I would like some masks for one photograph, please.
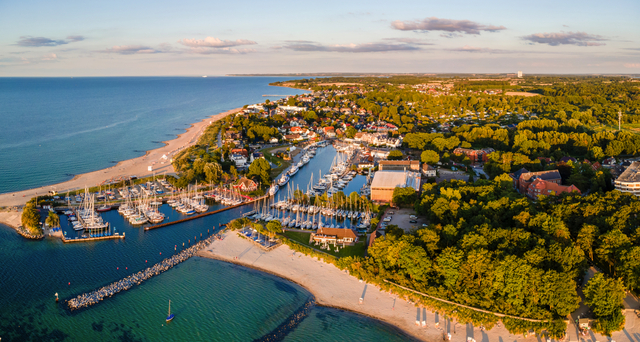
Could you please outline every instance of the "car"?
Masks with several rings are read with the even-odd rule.
[[[410,220],[409,223],[417,223],[417,221],[415,220]]]
[[[387,217],[382,220],[385,222],[390,222],[392,218],[391,217]]]
[[[423,222],[422,227],[428,227],[428,225],[424,223]]]
[[[410,215],[409,218],[413,220],[416,220],[417,218],[418,217],[414,215]]]
[[[387,213],[388,215],[392,215],[395,213],[392,211]]]

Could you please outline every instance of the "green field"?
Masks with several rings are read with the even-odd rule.
[[[353,246],[348,246],[344,248],[340,247],[340,251],[336,253],[333,249],[329,250],[323,250],[312,244],[309,244],[310,234],[311,233],[288,231],[286,231],[283,235],[288,238],[305,246],[316,250],[322,252],[326,253],[339,258],[351,256],[358,256],[363,257],[366,250],[366,241],[360,241]]]
[[[273,155],[270,151],[283,147],[282,145],[263,149],[261,151],[264,155],[265,159],[266,159],[273,164],[279,166],[271,169],[270,175],[273,180],[284,170],[288,168],[292,164],[288,161],[286,161]]]

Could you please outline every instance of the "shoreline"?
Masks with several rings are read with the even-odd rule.
[[[432,312],[427,313],[427,328],[416,325],[416,310],[423,312],[411,303],[401,298],[383,291],[373,284],[362,282],[332,265],[291,250],[287,245],[282,245],[271,251],[265,252],[251,242],[241,237],[235,232],[226,232],[223,240],[217,240],[196,254],[201,257],[226,262],[266,273],[292,282],[302,287],[315,297],[316,305],[351,312],[371,318],[389,325],[416,340],[423,341],[430,341],[441,340],[443,332],[442,327],[434,329],[434,322],[439,321]],[[462,338],[462,334],[458,334],[454,337]],[[359,298],[363,298],[362,304],[359,303]],[[239,255],[237,260],[234,255]],[[442,318],[438,319],[443,322]]]
[[[424,341],[422,337],[413,335],[413,334],[395,324],[365,312],[353,310],[353,309],[324,302],[321,301],[312,290],[307,285],[302,283],[298,280],[279,273],[274,272],[270,270],[231,259],[227,259],[219,256],[207,250],[201,250],[195,255],[203,258],[215,260],[243,267],[271,275],[284,280],[294,283],[309,292],[313,297],[315,302],[315,306],[330,308],[344,311],[364,316],[381,322],[401,332],[406,335],[419,341]]]
[[[212,123],[242,110],[242,106],[207,117],[198,122],[193,123],[183,132],[177,135],[174,139],[162,141],[163,146],[147,151],[141,156],[135,158],[119,161],[116,165],[76,175],[72,179],[62,182],[19,191],[0,194],[0,206],[23,206],[27,201],[36,196],[46,194],[51,190],[63,192],[81,189],[87,186],[96,186],[105,181],[119,177],[137,176],[139,179],[154,174],[174,174],[174,169],[169,160],[178,152],[195,144],[206,128]],[[148,171],[148,166],[153,166],[154,171]]]

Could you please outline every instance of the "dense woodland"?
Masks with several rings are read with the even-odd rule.
[[[393,123],[400,128],[390,136],[403,135],[403,152],[416,152],[425,163],[451,162],[471,164],[467,157],[452,155],[455,148],[494,148],[483,168],[489,179],[471,179],[469,183],[457,181],[425,184],[421,194],[398,188],[393,198],[401,205],[412,206],[429,220],[429,226],[408,234],[393,227],[368,250],[368,257],[342,258],[337,263],[358,277],[391,289],[386,280],[447,300],[492,312],[545,321],[539,322],[501,318],[507,328],[514,333],[523,333],[531,329],[559,337],[567,330],[564,321],[582,302],[577,290],[590,264],[601,270],[584,288],[585,303],[590,306],[597,319],[593,329],[607,334],[622,328],[624,321],[620,309],[625,290],[637,291],[640,287],[640,232],[637,214],[640,204],[636,197],[613,190],[611,173],[606,169],[591,168],[591,164],[607,157],[632,157],[640,154],[640,137],[635,131],[640,119],[640,83],[617,77],[528,77],[514,82],[502,80],[474,81],[453,75],[448,78],[401,76],[373,78],[360,77],[311,79],[287,82],[297,87],[312,90],[316,96],[312,103],[298,95],[276,103],[265,103],[268,109],[284,104],[308,107],[296,117],[311,128],[349,124],[348,137],[355,135],[355,127],[377,122]],[[174,165],[182,176],[178,181],[182,187],[197,180],[220,183],[238,174],[227,158],[231,145],[217,146],[217,136],[228,130],[240,131],[244,143],[260,143],[281,135],[277,129],[287,124],[292,117],[258,113],[230,117],[211,126],[198,144],[175,158]],[[564,183],[577,185],[583,195],[574,194],[531,201],[515,191],[509,174],[523,167],[531,171],[558,169]],[[499,317],[421,297],[422,303],[462,322],[471,322],[491,328]],[[249,176],[264,182],[268,180],[262,169],[257,166],[247,172]],[[538,96],[506,96],[505,91],[529,92]],[[429,83],[436,83],[436,92],[421,91]],[[623,131],[617,131],[618,112],[622,113]],[[557,162],[564,156],[574,157],[576,162]],[[349,115],[340,110],[345,108],[353,109]],[[337,82],[344,85],[322,85]],[[406,155],[398,151],[400,159]]]

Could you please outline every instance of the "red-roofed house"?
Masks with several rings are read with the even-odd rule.
[[[248,192],[255,191],[257,188],[257,184],[252,180],[247,178],[243,178],[239,180],[238,184],[232,186],[235,187],[233,188],[239,189],[244,192]]]
[[[236,154],[243,155],[243,156],[248,158],[249,156],[248,151],[245,149],[233,149],[229,152],[231,152],[231,154]]]
[[[574,185],[566,186],[560,185],[556,183],[537,178],[530,184],[527,190],[526,195],[531,199],[537,199],[539,195],[550,196],[556,196],[562,193],[570,193],[575,191],[579,194],[581,194],[580,190]]]
[[[351,229],[333,228],[328,228],[324,227],[318,229],[315,233],[311,233],[310,239],[310,243],[313,241],[320,243],[333,244],[337,244],[354,245],[358,241],[358,237]]]

